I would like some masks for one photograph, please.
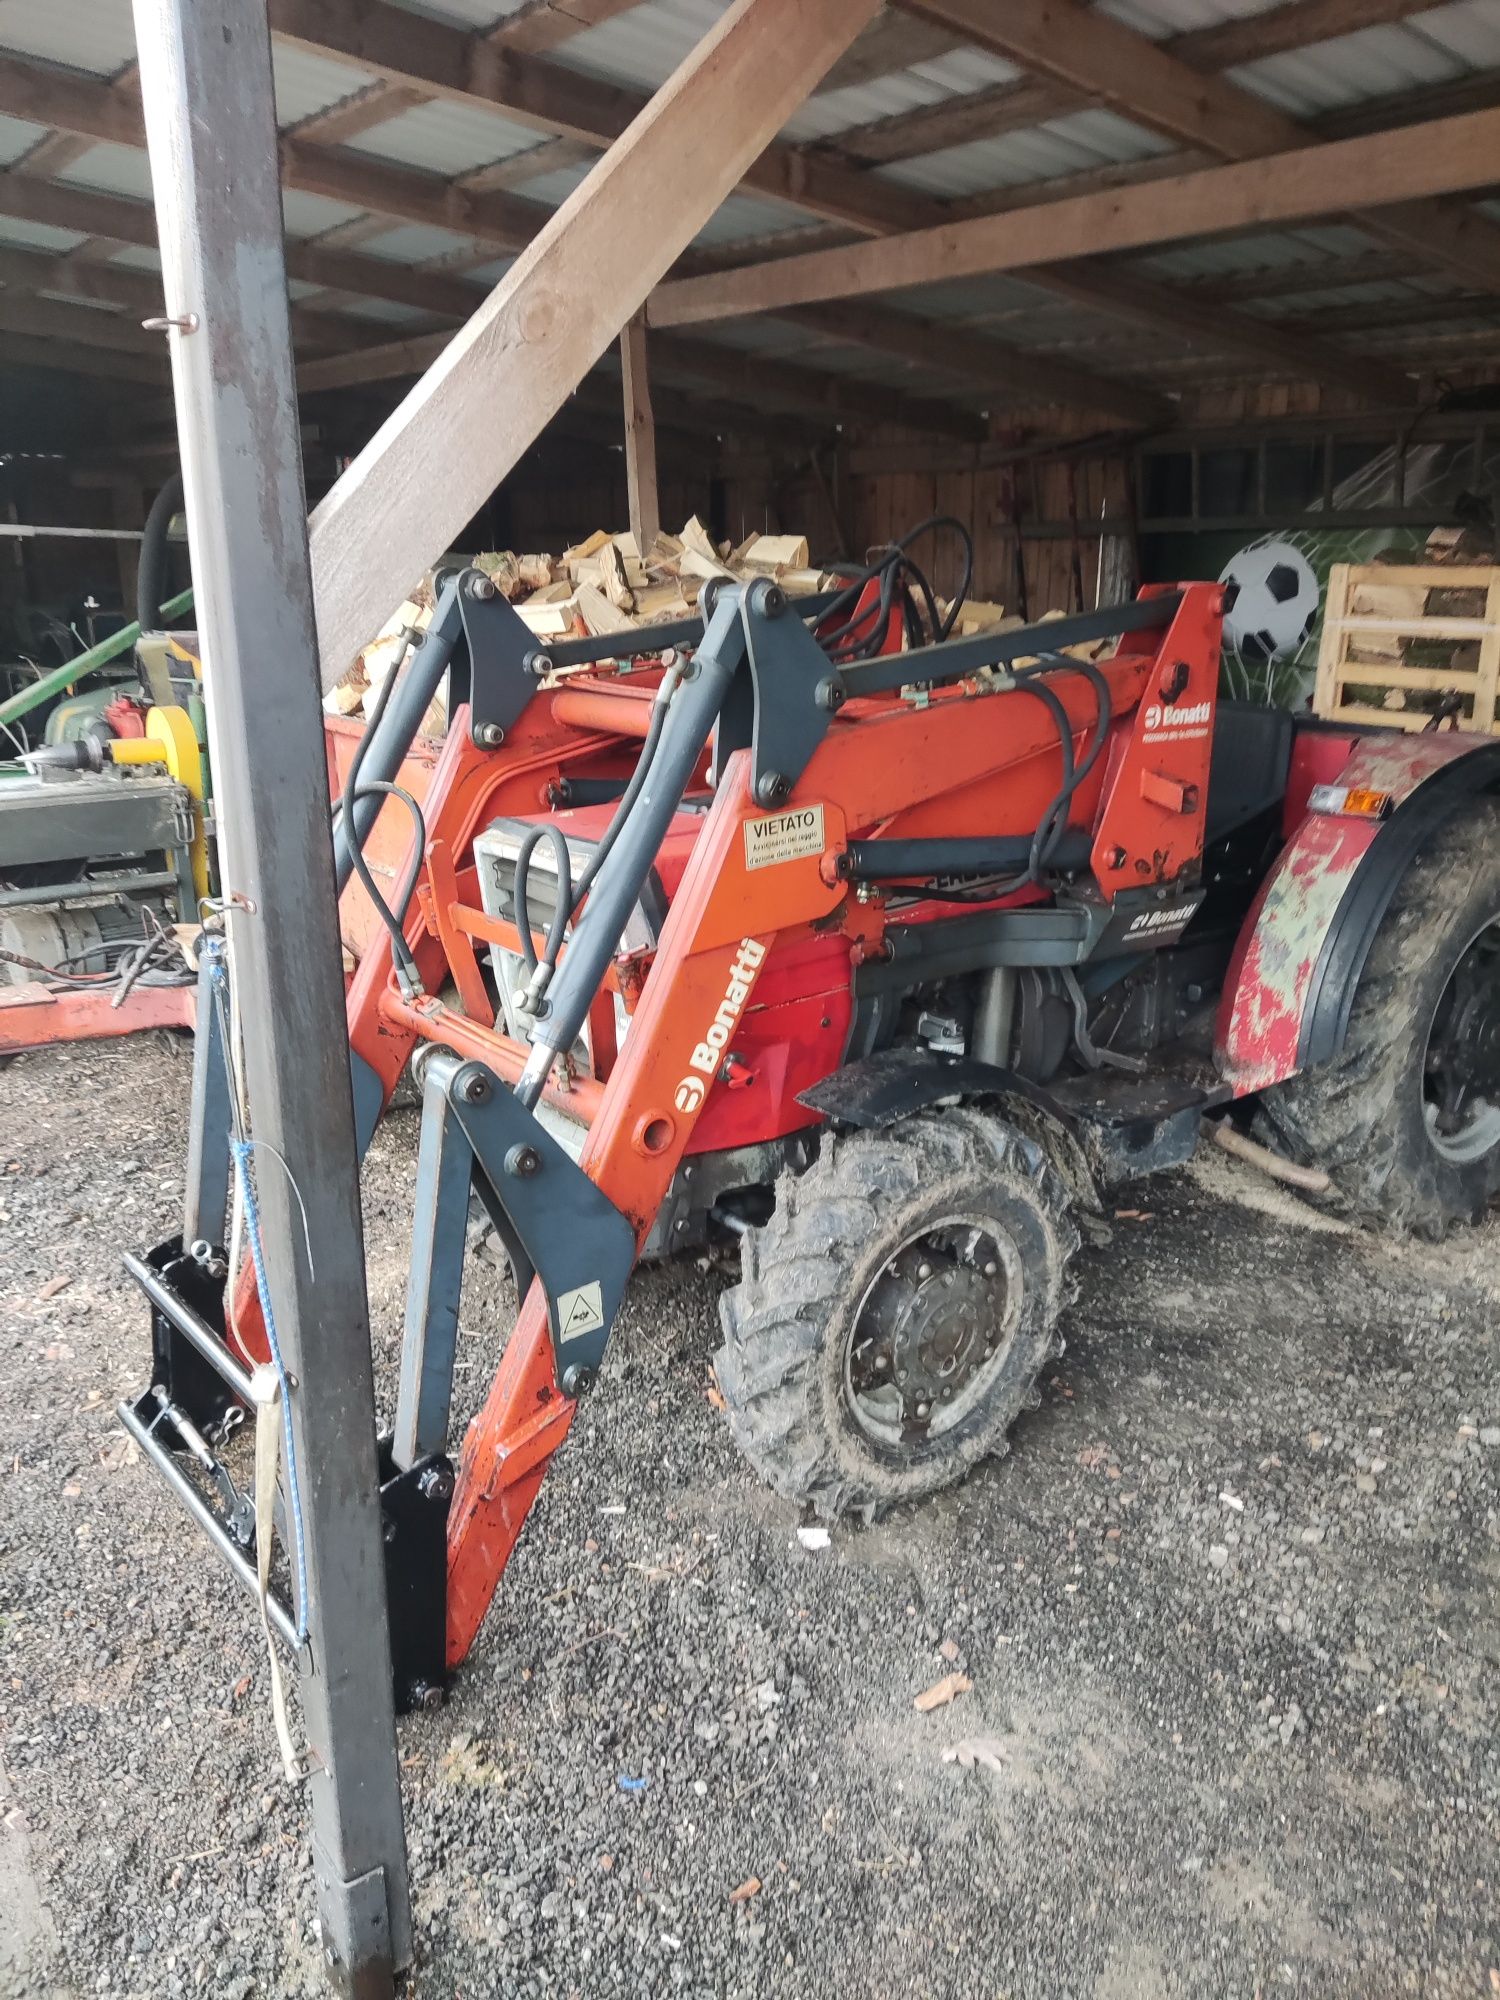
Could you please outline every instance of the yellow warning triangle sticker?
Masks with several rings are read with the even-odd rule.
[[[595,1281],[563,1293],[557,1303],[559,1338],[564,1341],[585,1335],[604,1326],[601,1285]]]

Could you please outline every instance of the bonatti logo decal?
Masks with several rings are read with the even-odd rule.
[[[1210,722],[1213,711],[1212,702],[1206,701],[1183,708],[1170,708],[1158,703],[1148,704],[1144,712],[1144,735],[1148,737],[1169,732],[1176,733],[1190,731],[1197,733]]]
[[[722,1055],[734,1033],[766,955],[766,947],[752,937],[741,940],[723,999],[689,1059],[691,1070],[699,1073],[684,1076],[676,1088],[674,1099],[678,1111],[690,1116],[700,1109],[708,1090],[705,1080],[714,1078]]]

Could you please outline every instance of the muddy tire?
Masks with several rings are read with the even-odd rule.
[[[985,1110],[961,1107],[921,1112],[885,1130],[825,1134],[818,1158],[803,1175],[780,1178],[774,1215],[742,1242],[742,1281],[720,1300],[724,1342],[714,1364],[734,1438],[758,1471],[778,1492],[832,1519],[854,1511],[868,1519],[892,1504],[922,1497],[958,1481],[980,1458],[1005,1452],[1007,1431],[1020,1409],[1036,1403],[1036,1376],[1062,1345],[1055,1326],[1066,1297],[1066,1265],[1078,1243],[1063,1184],[1035,1143]]]
[[[1362,1218],[1439,1236],[1450,1224],[1476,1221],[1500,1187],[1500,804],[1483,802],[1437,834],[1404,874],[1377,934],[1355,993],[1345,1047],[1332,1062],[1265,1093],[1263,1111],[1275,1139],[1298,1159],[1324,1168],[1333,1176],[1338,1203]]]

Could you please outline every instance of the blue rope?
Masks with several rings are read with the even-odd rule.
[[[287,1472],[288,1501],[292,1524],[294,1564],[296,1580],[296,1633],[299,1644],[307,1642],[307,1579],[304,1522],[290,1405],[291,1386],[278,1338],[264,1258],[257,1201],[250,1165],[254,1141],[237,1130],[231,1137],[231,1149],[242,1194],[247,1237],[271,1362],[278,1380]],[[209,939],[211,978],[227,998],[227,975],[219,939]],[[232,1051],[226,1046],[226,1062],[232,1061]]]

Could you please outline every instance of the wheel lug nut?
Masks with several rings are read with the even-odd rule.
[[[919,1264],[918,1273],[919,1280],[925,1280],[931,1277],[932,1273],[932,1266],[926,1262]]]
[[[998,1266],[996,1262],[992,1260],[985,1264],[984,1269],[984,1275],[988,1278],[992,1278],[996,1276],[998,1271]]]

